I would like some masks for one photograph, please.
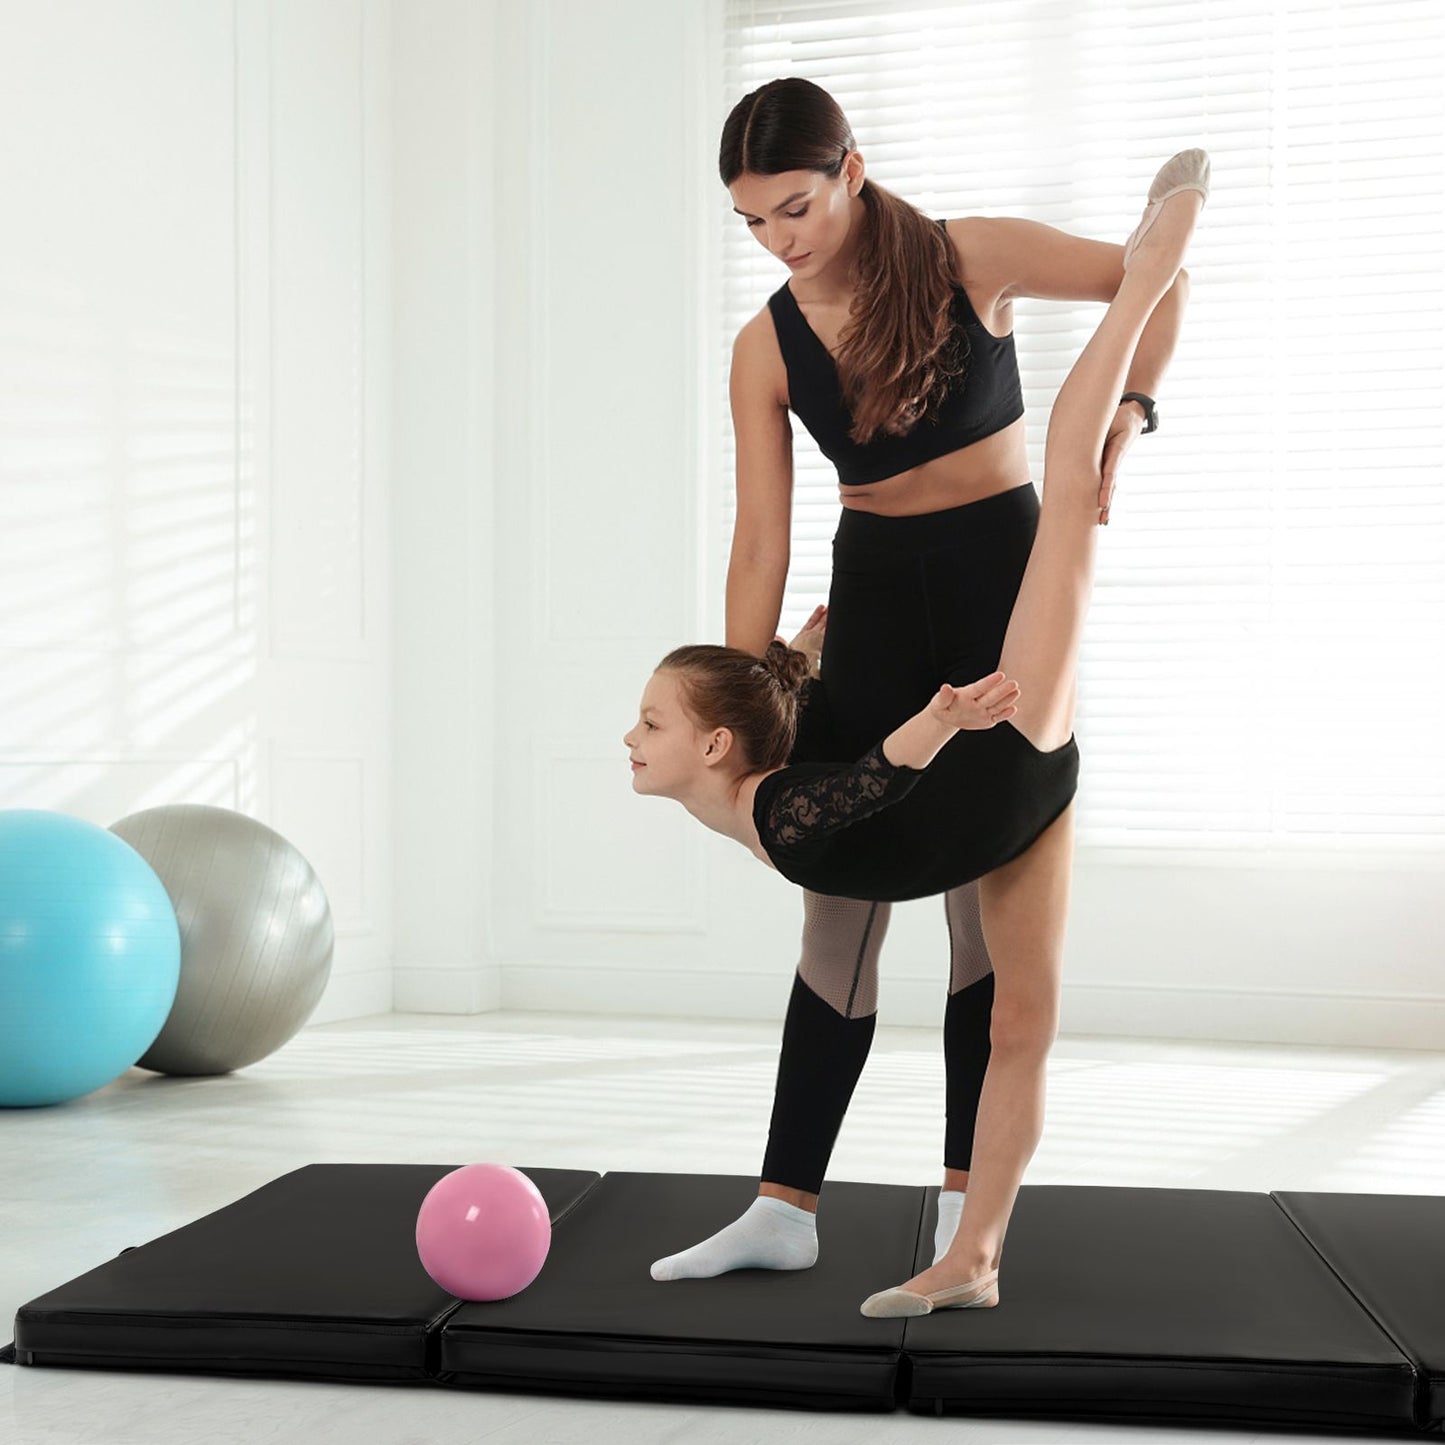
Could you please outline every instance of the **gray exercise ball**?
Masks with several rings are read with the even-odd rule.
[[[317,875],[299,851],[271,828],[240,813],[208,805],[180,804],[145,809],[119,820],[109,829],[136,850],[158,875],[175,908],[181,936],[181,968],[176,1000],[158,1037],[137,1063],[140,1067],[171,1075],[212,1075],[230,1072],[263,1058],[291,1038],[315,1009],[329,978],[335,938],[328,900]]]

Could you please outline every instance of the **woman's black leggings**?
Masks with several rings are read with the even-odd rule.
[[[853,760],[923,707],[942,682],[968,683],[995,670],[1038,523],[1040,503],[1031,483],[962,506],[916,516],[892,517],[844,508],[833,541],[833,571],[819,683],[812,688],[791,761]],[[785,1021],[773,1112],[761,1180],[818,1194],[846,1110],[868,1054],[876,1024],[878,960],[893,905],[805,892],[802,950]],[[945,1167],[970,1168],[976,1113],[989,1056],[994,977],[980,922],[976,881],[944,895],[952,961],[944,1025],[946,1092]]]

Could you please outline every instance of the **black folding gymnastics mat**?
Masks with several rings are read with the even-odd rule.
[[[652,1281],[650,1261],[699,1241],[742,1213],[757,1189],[749,1176],[525,1169],[550,1207],[554,1239],[544,1268],[528,1289],[503,1302],[459,1303],[424,1274],[414,1246],[414,1220],[427,1189],[455,1165],[314,1164],[289,1173],[216,1212],[117,1257],[19,1308],[9,1360],[23,1366],[70,1366],[340,1380],[776,1407],[1277,1427],[1418,1437],[1445,1428],[1445,1199],[1433,1196],[1023,1185],[1010,1223],[997,1307],[880,1321],[858,1313],[866,1295],[909,1278],[931,1262],[937,1188],[829,1181],[822,1196],[819,1263],[805,1272],[740,1271],[706,1280]]]

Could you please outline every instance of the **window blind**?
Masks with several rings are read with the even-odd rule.
[[[870,176],[933,216],[1021,215],[1088,237],[1122,242],[1138,219],[1153,172],[1175,150],[1201,144],[1213,154],[1212,190],[1188,257],[1192,291],[1179,344],[1159,389],[1160,431],[1137,439],[1121,466],[1110,526],[1101,533],[1094,595],[1080,661],[1076,730],[1083,757],[1076,832],[1080,844],[1247,853],[1445,853],[1445,215],[1445,8],[1429,0],[1261,5],[1224,0],[986,4],[723,0],[720,121],[742,95],[774,76],[801,75],[827,88],[847,114]],[[725,381],[733,336],[786,277],[713,184],[722,243],[716,430],[724,450],[716,576],[724,575],[735,513],[733,442]],[[1039,487],[1052,398],[1104,311],[1101,303],[1017,299],[1014,308],[1032,476]],[[780,630],[790,637],[827,593],[839,500],[835,474],[796,418],[792,560]]]

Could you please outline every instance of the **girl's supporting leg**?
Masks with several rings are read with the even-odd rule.
[[[943,1275],[922,1285],[926,1291],[975,1279],[1000,1263],[1006,1230],[1023,1174],[1043,1132],[1047,1058],[1058,1029],[1064,938],[1071,886],[1074,809],[1072,803],[1022,856],[980,879],[983,927],[996,968],[990,1059],[980,1099],[967,1205],[947,1254],[937,1267]]]

